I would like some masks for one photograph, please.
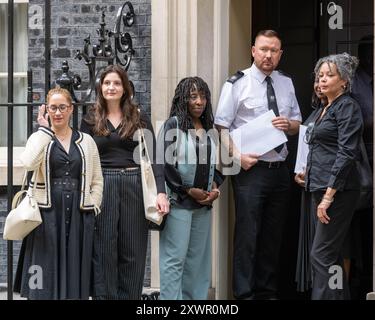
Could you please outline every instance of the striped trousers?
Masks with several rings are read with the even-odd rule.
[[[104,187],[102,207],[102,211],[97,217],[95,239],[95,248],[103,279],[101,285],[105,293],[94,299],[133,300],[141,299],[143,285],[148,235],[148,229],[147,222],[144,216],[144,207],[143,202],[140,169],[131,170],[119,169],[103,169],[104,183]],[[96,286],[98,282],[94,280]]]

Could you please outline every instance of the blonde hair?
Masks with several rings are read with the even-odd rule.
[[[71,95],[68,90],[65,89],[58,86],[54,88],[49,90],[48,92],[46,101],[47,103],[48,104],[51,98],[54,94],[59,94],[63,95],[68,101],[70,106],[71,104],[72,106],[72,99]]]

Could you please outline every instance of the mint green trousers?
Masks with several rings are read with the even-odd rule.
[[[208,291],[211,280],[211,209],[205,208],[190,210],[172,207],[167,220],[164,230],[160,232],[159,252],[160,276],[160,300],[202,300],[207,299]]]

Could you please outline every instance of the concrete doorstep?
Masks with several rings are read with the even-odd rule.
[[[158,300],[160,295],[159,288],[144,288],[143,291],[142,296],[142,300]],[[7,300],[7,284],[5,283],[0,283],[0,300]],[[27,300],[26,298],[22,298],[18,293],[13,293],[13,300]]]
[[[8,299],[7,290],[7,284],[5,283],[0,283],[0,300],[6,300]],[[13,300],[26,300],[25,298],[19,297],[21,296],[17,293],[13,293]]]

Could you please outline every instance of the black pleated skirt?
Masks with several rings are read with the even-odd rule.
[[[310,253],[315,232],[315,228],[317,220],[316,212],[313,212],[312,205],[311,192],[302,191],[301,200],[301,209],[300,218],[299,235],[298,250],[296,270],[296,275],[295,280],[297,284],[297,291],[302,292],[308,291],[311,287],[312,283],[311,270],[310,257]]]
[[[57,182],[62,179],[52,180],[51,194],[53,205],[51,209],[41,209],[43,222],[23,240],[15,281],[15,292],[19,292],[21,296],[30,299],[40,299],[44,300],[57,299],[88,299],[90,295],[90,290],[95,219],[94,211],[80,211],[79,206],[79,184],[68,185]]]

